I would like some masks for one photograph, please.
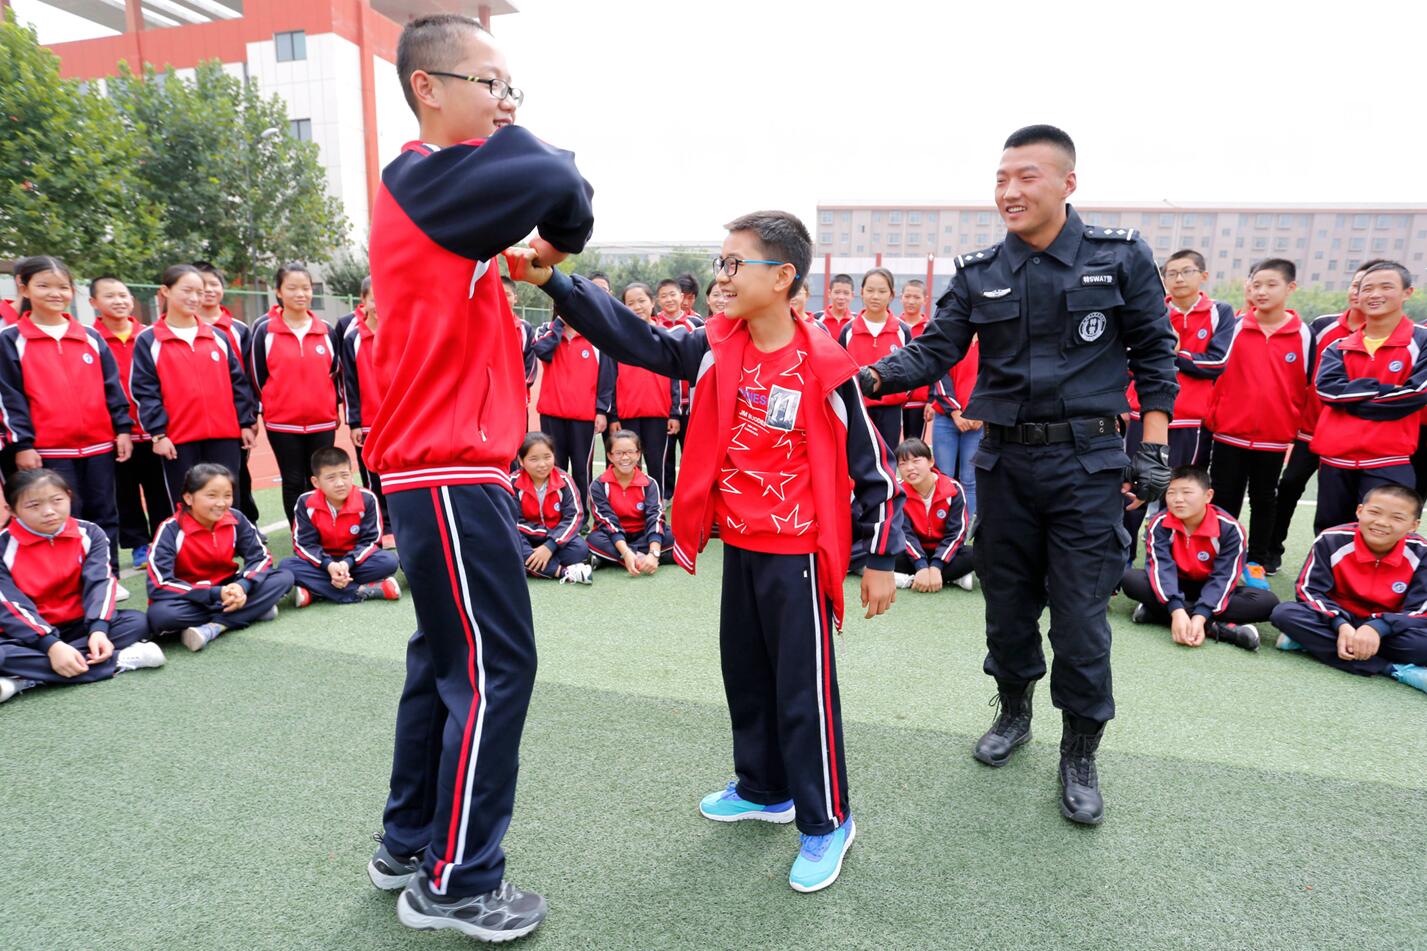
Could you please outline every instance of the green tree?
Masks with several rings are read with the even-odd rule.
[[[340,201],[330,194],[316,144],[291,137],[285,103],[278,96],[263,97],[253,82],[245,83],[224,71],[217,60],[200,63],[192,80],[180,78],[170,69],[160,73],[148,64],[138,76],[124,63],[108,89],[127,126],[143,143],[141,173],[150,197],[166,206],[159,247],[146,266],[153,272],[175,261],[202,259],[216,263],[239,283],[251,285],[286,262],[324,263],[345,243],[348,226]]]
[[[369,255],[366,246],[361,247],[349,247],[338,253],[323,270],[324,281],[327,293],[347,297],[360,297],[361,284],[369,274]]]
[[[149,260],[157,246],[161,206],[147,190],[139,164],[145,149],[133,130],[120,120],[114,103],[59,75],[59,58],[39,45],[33,28],[18,24],[8,9],[0,26],[0,256],[49,254],[62,258],[80,274],[126,273],[134,261]]]

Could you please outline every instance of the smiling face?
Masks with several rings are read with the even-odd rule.
[[[1357,299],[1358,310],[1370,320],[1391,317],[1401,312],[1406,299],[1412,295],[1414,289],[1403,285],[1402,277],[1395,269],[1379,269],[1361,275]]]
[[[202,306],[205,310],[219,307],[223,301],[225,290],[223,282],[216,274],[205,272],[202,277],[203,283]]]
[[[127,320],[134,310],[134,300],[127,286],[116,280],[105,280],[95,289],[90,302],[101,315],[114,318],[121,321]]]
[[[28,529],[39,534],[52,535],[63,527],[71,514],[71,497],[68,491],[51,481],[46,479],[25,490],[16,501],[14,514]]]
[[[69,308],[74,293],[72,283],[68,276],[58,271],[48,270],[35,273],[19,288],[24,297],[28,299],[36,316],[53,320],[60,318]]]
[[[412,89],[422,106],[423,139],[435,138],[438,145],[448,145],[464,141],[487,138],[500,128],[515,123],[516,105],[512,99],[496,99],[488,85],[446,76],[433,76],[419,69],[412,76]],[[490,34],[474,29],[460,30],[462,54],[455,62],[439,71],[511,83],[511,76],[504,53],[496,46]]]
[[[708,292],[707,298],[708,310],[710,315],[717,314],[723,312],[725,308],[725,295],[723,289],[715,282]],[[802,291],[802,300],[806,302],[806,292]],[[796,306],[797,295],[795,295],[794,301]]]
[[[674,317],[681,315],[683,311],[682,305],[683,297],[677,285],[672,285],[661,286],[657,291],[657,300],[660,311],[667,316]]]
[[[641,453],[633,438],[616,436],[612,439],[609,452],[610,463],[618,475],[625,478],[631,477],[638,467]]]
[[[1076,188],[1076,173],[1070,166],[1070,157],[1061,149],[1046,142],[1005,149],[996,173],[995,202],[1008,231],[1035,247],[1046,247],[1059,231],[1064,218],[1066,201]]]
[[[624,296],[624,305],[646,322],[653,322],[654,303],[647,292],[643,287],[635,286],[626,289]]]
[[[522,468],[538,483],[542,483],[547,480],[555,464],[555,457],[551,448],[543,443],[535,443],[520,461]]]
[[[195,319],[200,309],[203,290],[203,283],[200,274],[188,272],[179,276],[172,286],[165,288],[164,295],[167,307],[167,314],[185,319]]]
[[[1408,500],[1388,493],[1370,492],[1356,511],[1361,534],[1370,549],[1378,555],[1389,553],[1408,533],[1416,531],[1419,523],[1419,517]]]
[[[293,271],[284,275],[282,282],[277,289],[280,301],[284,310],[300,314],[306,313],[310,307],[313,299],[313,285],[310,275],[300,271]]]
[[[222,476],[212,478],[196,492],[184,493],[183,498],[185,504],[195,519],[206,528],[210,528],[215,524],[232,508],[233,488],[230,480]]]
[[[730,278],[725,267],[716,274],[716,280],[724,295],[725,301],[724,312],[729,317],[746,320],[750,317],[776,308],[787,314],[788,291],[795,274],[793,265],[776,265],[745,263],[737,267],[737,273]],[[735,231],[728,234],[721,247],[721,256],[742,261],[773,260],[756,235],[750,231]]]

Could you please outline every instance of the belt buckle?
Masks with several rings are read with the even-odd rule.
[[[1026,445],[1035,446],[1043,446],[1047,444],[1047,430],[1044,424],[1028,423],[1023,425],[1023,440]]]

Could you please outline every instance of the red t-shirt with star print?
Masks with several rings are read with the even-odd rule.
[[[749,341],[744,350],[731,438],[716,484],[718,519],[724,543],[749,550],[781,554],[808,554],[817,551],[817,530],[806,441],[804,394],[806,352],[797,348],[796,341],[774,352],[762,353]]]

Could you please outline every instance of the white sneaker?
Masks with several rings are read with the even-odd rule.
[[[274,621],[279,615],[278,607],[275,605],[266,612],[257,618],[258,621]]]
[[[911,589],[915,578],[913,574],[894,572],[894,581],[896,589]]]
[[[200,626],[186,628],[181,632],[180,639],[184,646],[192,652],[202,651],[211,641],[221,634],[225,630],[220,625],[211,622]]]
[[[593,570],[589,564],[578,563],[566,566],[559,579],[561,583],[591,585],[592,581]]]
[[[123,602],[129,600],[131,596],[131,592],[124,585],[116,585],[116,593],[115,598],[116,602]]]
[[[14,679],[6,677],[0,677],[0,704],[14,697],[19,691],[18,685]]]
[[[147,668],[156,668],[164,665],[166,658],[159,645],[151,641],[140,641],[118,652],[116,659],[116,670],[121,672]]]
[[[974,590],[975,577],[974,572],[969,572],[953,581],[955,585],[968,592]]]

